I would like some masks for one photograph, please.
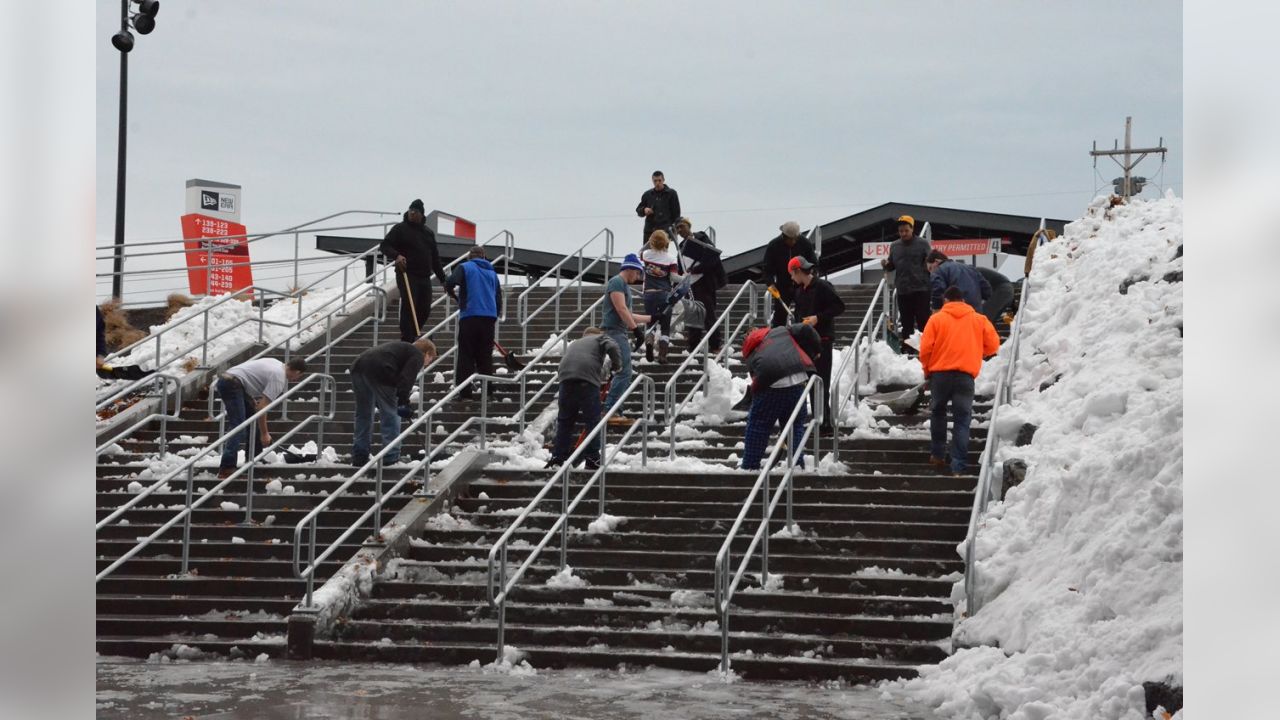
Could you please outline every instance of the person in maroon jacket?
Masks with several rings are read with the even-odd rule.
[[[759,470],[774,425],[784,426],[797,404],[801,403],[800,413],[793,430],[792,443],[798,457],[798,463],[803,466],[800,444],[809,416],[807,406],[801,402],[805,384],[816,369],[811,356],[820,350],[820,338],[811,326],[799,323],[787,327],[759,328],[749,334],[743,344],[742,353],[752,379],[752,404],[748,415],[741,469]]]

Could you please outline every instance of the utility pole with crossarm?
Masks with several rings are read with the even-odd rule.
[[[1128,198],[1141,191],[1146,182],[1146,177],[1133,177],[1130,172],[1149,154],[1159,152],[1163,161],[1168,148],[1163,147],[1163,137],[1160,138],[1159,146],[1152,148],[1131,148],[1131,117],[1126,117],[1125,128],[1125,148],[1119,148],[1117,142],[1115,148],[1109,151],[1105,150],[1099,151],[1095,140],[1094,148],[1089,154],[1095,158],[1102,156],[1109,156],[1119,164],[1124,173],[1123,177],[1114,180],[1113,184],[1121,197]],[[1123,163],[1116,156],[1124,156]]]

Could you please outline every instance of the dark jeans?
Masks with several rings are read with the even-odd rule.
[[[599,423],[602,413],[599,387],[583,380],[571,380],[560,383],[558,402],[557,430],[552,455],[553,462],[565,462],[574,450],[577,437],[576,429],[579,422],[583,423],[583,432],[588,432]],[[599,442],[591,442],[581,456],[594,462],[599,462]]]
[[[962,371],[941,371],[932,373],[930,377],[931,409],[930,425],[931,443],[931,456],[938,458],[945,458],[947,409],[950,404],[953,423],[950,462],[952,473],[964,473],[968,465],[967,458],[974,397],[974,377]]]
[[[354,435],[352,449],[352,461],[362,464],[367,461],[371,453],[371,439],[374,407],[378,410],[383,448],[389,447],[400,432],[400,418],[397,412],[397,404],[394,387],[378,383],[362,373],[353,371],[350,375],[356,400],[354,423]],[[384,464],[398,462],[400,450],[398,446],[385,455],[383,460]]]
[[[399,322],[401,341],[412,342],[429,329],[428,323],[431,314],[432,286],[430,277],[423,277],[397,272],[397,286],[400,291],[400,318]],[[411,308],[408,297],[412,291],[413,307]],[[414,327],[414,314],[415,310],[418,326]]]
[[[1014,290],[1011,283],[993,288],[991,296],[985,302],[982,312],[994,326],[998,323],[1004,310],[1011,306],[1014,296]]]
[[[496,318],[474,316],[460,319],[458,328],[456,359],[454,375],[455,385],[459,384],[476,372],[488,375],[494,375],[493,353],[495,336]],[[461,391],[460,395],[465,398],[473,397],[474,392],[471,386]]]
[[[220,378],[216,383],[215,390],[226,411],[226,429],[230,430],[243,422],[256,411],[252,398],[248,397],[239,382]],[[256,420],[250,427],[236,433],[225,441],[219,467],[220,470],[233,470],[238,466],[237,454],[249,431],[253,432],[253,449],[255,453],[261,450],[261,443]]]
[[[745,431],[742,469],[759,470],[767,449],[771,433],[775,424],[782,429],[803,394],[805,383],[785,388],[767,388],[754,393]],[[802,408],[793,429],[792,443],[797,455],[797,463],[803,466],[803,457],[800,441],[809,419],[807,403]]]
[[[703,304],[705,311],[705,321],[704,328],[710,329],[719,317],[717,292],[710,281],[698,281],[692,285],[692,298]],[[708,348],[710,352],[714,353],[719,351],[722,345],[722,329],[718,327],[708,342]]]
[[[651,315],[651,322],[656,321],[659,326],[659,337],[670,339],[672,311],[665,305],[671,292],[664,290],[645,290],[643,297],[643,302],[646,314]]]
[[[829,427],[833,425],[833,416],[831,411],[830,388],[834,343],[833,339],[821,338],[821,351],[818,357],[814,359],[816,372],[822,380],[821,402],[825,412],[822,427]]]
[[[909,337],[917,330],[922,332],[931,314],[930,305],[930,293],[926,290],[916,292],[904,293],[899,292],[897,300],[903,340]]]

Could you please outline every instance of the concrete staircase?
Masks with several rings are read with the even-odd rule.
[[[795,518],[806,537],[772,539],[770,570],[783,578],[766,589],[754,578],[734,596],[730,647],[734,671],[747,677],[867,680],[915,675],[915,666],[946,657],[952,625],[948,596],[962,566],[954,547],[964,537],[976,476],[939,475],[927,462],[928,442],[923,432],[918,437],[842,440],[847,473],[798,475],[795,493]],[[696,458],[707,464],[697,472],[664,467],[668,438],[650,440],[650,467],[608,473],[605,512],[627,519],[612,533],[588,532],[598,510],[594,495],[571,517],[568,559],[580,588],[546,583],[559,570],[555,539],[515,590],[507,606],[506,637],[536,667],[650,665],[708,672],[719,665],[720,630],[712,604],[714,558],[757,475],[733,469],[741,452],[745,413],[735,413],[725,425],[689,425],[707,446],[677,448],[678,458]],[[316,643],[318,657],[406,662],[487,663],[494,660],[498,624],[486,601],[487,554],[491,545],[552,475],[549,471],[490,468],[471,484],[450,512],[455,520],[431,527],[374,584],[371,598],[340,624],[334,638]],[[557,490],[517,532],[509,557],[520,563],[560,512]],[[837,325],[842,338],[852,336],[871,296],[863,288],[843,288],[849,309]],[[674,353],[670,363],[638,365],[662,386],[684,355]],[[927,420],[922,415],[881,417],[892,425],[914,428]],[[739,558],[756,526],[749,524],[733,547]],[[975,427],[971,460],[975,467],[985,430]],[[784,528],[780,515],[770,525],[771,534]]]
[[[796,478],[795,517],[805,537],[771,539],[770,570],[783,578],[766,589],[750,578],[734,597],[730,646],[734,671],[750,678],[842,678],[852,681],[915,675],[915,666],[938,661],[949,652],[951,587],[963,567],[954,549],[964,536],[984,428],[974,427],[971,455],[975,476],[939,475],[929,464],[925,414],[878,418],[913,431],[904,438],[842,439],[844,473],[802,473]],[[720,631],[711,603],[714,559],[756,476],[733,469],[741,453],[745,413],[734,413],[724,424],[696,425],[694,417],[682,420],[707,446],[678,441],[676,457],[707,463],[697,473],[664,466],[669,438],[650,438],[650,468],[611,470],[606,491],[607,512],[627,520],[610,534],[586,532],[598,506],[592,498],[572,517],[568,559],[582,587],[553,587],[545,583],[558,569],[558,554],[549,548],[517,587],[507,607],[507,637],[536,667],[648,665],[706,671],[719,666]],[[286,617],[302,597],[303,585],[292,573],[293,525],[350,474],[350,466],[325,464],[259,467],[253,521],[244,525],[244,512],[217,509],[220,497],[195,516],[190,574],[179,577],[180,527],[98,584],[98,652],[143,657],[181,643],[210,653],[283,656]],[[490,546],[550,477],[550,471],[490,467],[463,489],[451,512],[457,523],[434,523],[375,581],[371,597],[315,646],[316,657],[442,663],[491,662],[498,628],[485,598],[485,560]],[[177,512],[186,488],[177,485],[98,534],[98,568],[104,567]],[[156,432],[143,432],[98,468],[98,518],[120,504],[156,449]],[[326,426],[324,440],[346,459],[354,401],[343,370],[373,342],[371,330],[360,330],[335,348],[331,364],[340,389],[338,419]],[[317,539],[323,544],[337,537],[369,505],[370,479],[323,514]],[[517,534],[510,558],[518,563],[559,513],[559,500],[542,505]],[[870,300],[871,288],[840,288],[849,308],[837,323],[838,345],[849,341]],[[170,436],[217,436],[202,399],[170,423]],[[434,420],[448,432],[477,413],[477,404],[452,404]],[[685,354],[675,345],[668,364],[637,364],[662,387]],[[428,372],[425,399],[428,406],[451,388],[449,369]],[[496,390],[489,415],[509,416],[519,407],[513,387]],[[530,390],[555,382],[555,356],[530,371]],[[533,349],[556,330],[549,317],[528,324]],[[519,347],[520,324],[512,320],[499,330],[507,348]],[[576,293],[567,293],[561,315],[564,323],[578,315]],[[396,338],[395,302],[378,340]],[[490,443],[510,439],[515,428],[491,426]],[[750,521],[733,550],[739,558],[756,526]],[[230,486],[226,501],[244,505],[245,485]],[[339,561],[356,553],[368,528],[343,548]],[[555,399],[549,391],[527,416],[531,421]],[[277,479],[294,492],[267,494],[266,482]],[[442,350],[451,346],[452,332],[434,338]],[[272,418],[273,436],[293,426]],[[413,496],[409,487],[383,520]],[[635,400],[626,412],[634,418],[646,412]],[[321,581],[339,567],[336,561],[321,567]],[[211,467],[195,486],[214,485]],[[981,402],[974,409],[979,423],[990,408]],[[693,385],[692,375],[680,382],[681,394]],[[723,290],[722,308],[737,288]],[[550,291],[538,289],[533,307]],[[769,532],[783,529],[779,515]]]

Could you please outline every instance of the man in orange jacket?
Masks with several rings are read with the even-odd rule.
[[[929,318],[922,336],[919,353],[926,380],[930,383],[931,403],[930,431],[931,435],[930,463],[938,467],[947,467],[945,455],[947,406],[951,406],[953,422],[950,468],[953,475],[962,475],[966,471],[975,378],[980,372],[983,358],[996,354],[999,347],[999,338],[991,322],[965,302],[962,291],[954,285],[945,290],[943,307]]]

